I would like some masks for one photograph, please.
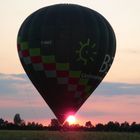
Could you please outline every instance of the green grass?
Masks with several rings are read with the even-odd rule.
[[[0,140],[140,140],[140,133],[127,133],[109,132],[70,132],[48,131],[13,131],[1,130],[0,133]]]

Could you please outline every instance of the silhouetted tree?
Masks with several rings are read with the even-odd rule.
[[[33,130],[42,130],[43,129],[43,125],[38,123],[32,122],[28,122],[26,126],[26,128],[30,130],[30,129]]]
[[[14,123],[8,122],[8,121],[1,118],[0,119],[0,129],[17,130],[55,130],[72,131],[113,131],[120,132],[118,131],[125,132],[140,132],[140,124],[138,124],[135,122],[134,122],[130,125],[129,123],[125,121],[125,122],[120,124],[119,122],[113,122],[111,121],[106,124],[103,124],[99,123],[95,126],[92,125],[91,121],[87,121],[85,124],[85,126],[82,126],[78,124],[74,124],[70,125],[69,124],[68,122],[65,122],[63,126],[61,126],[57,119],[51,119],[50,125],[48,126],[44,126],[41,124],[33,122],[28,122],[27,125],[26,125],[24,120],[21,119],[20,114],[15,114],[14,119]]]
[[[1,127],[4,126],[4,121],[1,117],[0,119],[0,125]]]
[[[95,128],[96,131],[104,131],[104,129],[105,129],[103,124],[99,123],[98,123]]]
[[[120,131],[120,126],[119,122],[115,122],[115,129],[116,131]]]
[[[25,125],[25,121],[21,119],[20,114],[15,114],[14,119],[14,124],[20,126],[21,125]]]
[[[69,128],[70,127],[69,122],[65,121],[67,122],[64,122],[63,127],[64,128]]]
[[[85,127],[90,128],[94,127],[93,126],[91,122],[92,121],[89,121],[85,123]]]
[[[77,131],[81,130],[81,126],[78,124],[72,124],[69,126],[69,130],[73,131]]]
[[[130,131],[133,132],[140,132],[140,124],[136,124],[136,122],[133,122],[130,127]]]
[[[124,123],[121,123],[120,127],[121,131],[129,131],[130,127],[128,122],[125,121]]]
[[[58,120],[56,119],[51,119],[51,121],[50,126],[52,130],[60,130],[61,126]]]
[[[51,119],[51,125],[52,127],[56,127],[60,126],[60,124],[57,119]]]
[[[115,122],[115,123],[111,121],[107,123],[104,127],[105,127],[105,131],[119,131],[119,128],[120,126],[118,122]]]
[[[27,126],[32,129],[35,128],[36,125],[35,122],[28,122]]]
[[[7,120],[5,121],[4,122],[4,126],[7,127],[9,123]]]
[[[65,122],[64,123],[61,130],[64,131],[69,131],[70,130],[70,126],[68,122],[67,121]]]

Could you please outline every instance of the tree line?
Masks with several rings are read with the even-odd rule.
[[[22,118],[21,120],[20,114],[15,114],[14,119],[13,117],[13,122],[9,122],[1,118],[0,119],[0,129],[3,130],[3,129],[8,130],[46,130],[55,131],[59,130],[68,131],[104,131],[108,132],[112,131],[117,132],[140,132],[140,122],[139,124],[135,122],[134,122],[130,124],[127,122],[126,121],[122,123],[116,122],[111,121],[105,124],[99,123],[95,125],[92,124],[91,121],[87,121],[83,127],[83,125],[75,124],[70,125],[68,122],[66,122],[62,125],[61,126],[57,119],[51,119],[50,124],[47,126],[43,126],[43,125],[38,123],[32,122],[25,123],[25,122]]]

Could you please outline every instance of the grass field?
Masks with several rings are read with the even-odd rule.
[[[68,132],[50,131],[13,131],[1,130],[0,133],[0,140],[140,140],[140,133],[126,133],[108,132]]]

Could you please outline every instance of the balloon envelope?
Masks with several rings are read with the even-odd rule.
[[[72,114],[76,113],[81,106],[96,88],[102,80],[108,71],[112,63],[115,54],[116,46],[115,36],[113,30],[107,20],[101,15],[95,11],[88,8],[77,5],[69,4],[59,4],[50,6],[40,9],[29,16],[22,24],[18,34],[18,51],[21,62],[28,76],[38,91],[52,110],[60,122],[63,123],[66,118],[68,114]]]

